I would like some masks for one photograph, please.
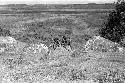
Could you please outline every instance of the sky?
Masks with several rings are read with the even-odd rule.
[[[0,5],[11,4],[80,4],[93,3],[112,3],[118,1],[116,0],[0,0]]]

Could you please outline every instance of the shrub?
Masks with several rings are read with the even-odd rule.
[[[110,12],[106,23],[105,22],[105,26],[100,29],[99,28],[99,32],[100,36],[101,36],[114,42],[120,43],[124,37],[125,35],[125,17],[124,19],[125,15],[125,10],[124,12],[125,8],[125,2],[123,2],[115,4],[116,6],[115,10],[114,10]]]

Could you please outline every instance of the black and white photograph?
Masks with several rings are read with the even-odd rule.
[[[125,83],[125,0],[0,0],[0,83]]]

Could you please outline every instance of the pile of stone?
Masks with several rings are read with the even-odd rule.
[[[0,53],[7,51],[10,52],[11,50],[11,52],[16,50],[15,45],[17,42],[14,38],[8,36],[6,37],[2,37],[1,35],[0,40]]]
[[[2,52],[7,51],[7,48],[9,52],[9,48],[12,52],[12,49],[14,51],[18,50],[18,48],[22,46],[26,47],[27,53],[29,51],[34,53],[41,52],[43,50],[46,52],[48,52],[48,47],[41,43],[39,44],[28,44],[28,45],[24,43],[20,42],[16,40],[12,37],[6,36],[8,37],[2,37],[1,35],[0,40],[0,52]]]
[[[68,46],[64,46],[58,45],[60,46],[55,48],[57,49],[50,49],[49,47],[42,43],[32,43],[28,44],[21,42],[20,42],[16,40],[12,37],[8,37],[10,36],[6,37],[0,37],[0,53],[5,53],[3,54],[8,53],[15,53],[13,54],[17,53],[16,54],[20,53],[26,56],[25,57],[25,58],[34,59],[38,60],[39,59],[45,56],[53,57],[57,57],[63,55],[69,55],[71,53],[71,49],[70,46],[66,45]]]
[[[106,39],[99,36],[94,36],[93,38],[88,40],[85,46],[85,50],[88,52],[92,51],[97,52],[121,52],[123,49],[123,47],[122,47],[118,44],[109,40]]]

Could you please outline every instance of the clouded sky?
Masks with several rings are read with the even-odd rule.
[[[0,0],[0,4],[79,4],[92,3],[112,3],[118,1],[116,0]]]

